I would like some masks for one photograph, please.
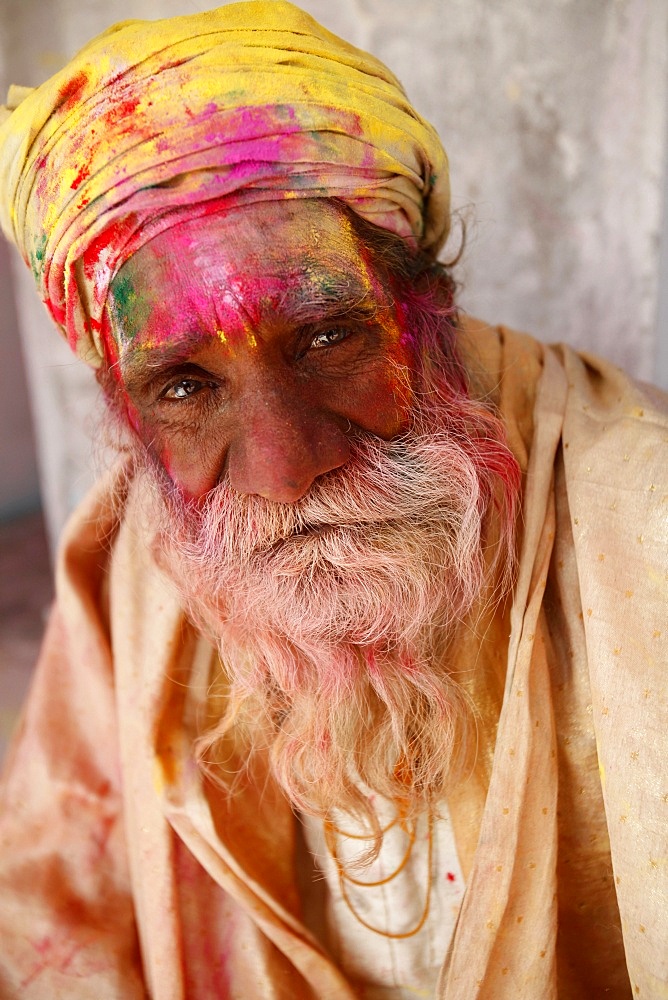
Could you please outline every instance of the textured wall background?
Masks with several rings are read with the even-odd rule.
[[[419,110],[437,125],[450,156],[454,205],[468,222],[468,249],[458,273],[463,285],[462,302],[469,310],[489,320],[527,329],[546,341],[563,340],[610,357],[633,374],[668,385],[668,372],[657,369],[658,359],[668,366],[657,332],[664,167],[668,5],[660,0],[349,0],[302,0],[302,5],[333,30],[380,56],[397,73]],[[19,319],[30,362],[30,379],[41,454],[40,462],[52,534],[90,477],[91,458],[86,433],[94,392],[91,381],[54,339],[25,275],[15,283]],[[206,9],[208,0],[2,0],[0,83],[37,84],[88,39],[114,20],[130,17],[155,17]]]

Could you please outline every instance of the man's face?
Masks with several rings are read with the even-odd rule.
[[[131,422],[187,499],[199,499],[225,476],[235,491],[291,504],[307,493],[315,479],[345,464],[350,457],[349,433],[363,430],[389,441],[406,427],[410,405],[408,370],[412,360],[400,328],[390,291],[341,210],[321,200],[261,203],[178,224],[144,246],[123,267],[111,286],[109,313],[112,331],[119,350],[120,374]]]
[[[503,429],[486,405],[470,398],[458,375],[451,316],[429,285],[398,291],[396,307],[386,265],[358,240],[345,212],[321,201],[257,205],[181,224],[154,239],[128,261],[113,283],[110,311],[127,411],[146,447],[170,475],[175,490],[141,447],[135,450],[133,468],[151,512],[152,550],[179,592],[186,612],[220,647],[223,699],[212,711],[212,744],[232,731],[248,760],[254,747],[268,748],[275,774],[295,807],[325,817],[332,808],[374,812],[351,778],[351,768],[370,789],[418,810],[442,797],[469,723],[466,703],[447,670],[449,645],[474,602],[488,593],[486,560],[500,557],[489,576],[491,594],[511,563],[515,463],[503,444]],[[508,473],[499,547],[486,552],[485,525],[499,491],[504,454]],[[433,365],[425,363],[430,342]]]

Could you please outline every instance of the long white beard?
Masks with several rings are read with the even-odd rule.
[[[219,643],[224,672],[217,724],[200,741],[200,759],[212,762],[231,732],[252,765],[253,751],[268,752],[272,770],[295,808],[323,818],[336,808],[354,813],[375,830],[375,816],[359,782],[398,804],[404,816],[413,815],[441,800],[461,764],[472,717],[464,695],[447,669],[447,653],[452,637],[484,586],[487,572],[482,532],[492,500],[491,477],[481,473],[482,457],[443,429],[433,428],[385,442],[367,435],[353,440],[350,462],[316,481],[306,496],[294,504],[277,504],[256,496],[240,496],[223,482],[207,497],[201,509],[185,506],[178,496],[163,489],[165,504],[160,558],[173,577],[194,620]],[[511,552],[508,537],[499,551],[502,562]]]

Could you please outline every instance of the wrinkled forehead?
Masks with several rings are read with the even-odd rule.
[[[177,224],[141,247],[120,269],[111,286],[109,300],[111,328],[119,354],[172,337],[212,326],[225,325],[226,310],[237,317],[241,309],[251,324],[260,324],[269,316],[283,315],[298,323],[303,312],[310,322],[319,308],[326,310],[334,303],[354,305],[363,299],[386,303],[387,291],[369,247],[358,237],[347,211],[334,202],[304,200],[296,202],[265,202],[231,209]]]

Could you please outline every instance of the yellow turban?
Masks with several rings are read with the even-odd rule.
[[[123,21],[93,40],[62,70],[34,91],[14,87],[0,125],[0,222],[31,268],[45,303],[77,353],[96,366],[103,359],[102,318],[109,284],[124,260],[155,235],[181,219],[206,214],[222,197],[235,204],[278,198],[325,197],[341,199],[363,217],[410,240],[435,255],[445,239],[450,221],[447,158],[434,129],[413,110],[396,78],[379,61],[333,35],[298,8],[282,0],[252,0],[203,13],[153,22]]]

